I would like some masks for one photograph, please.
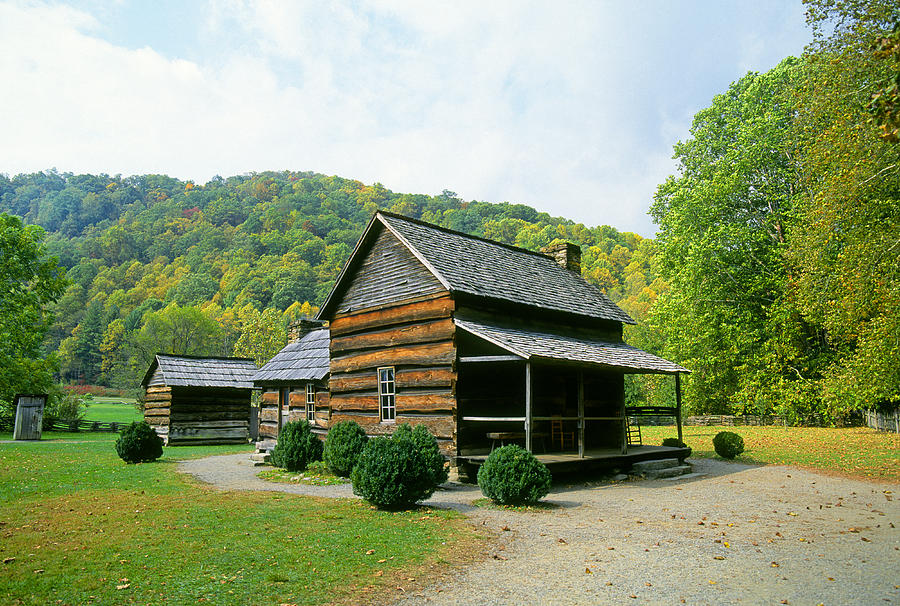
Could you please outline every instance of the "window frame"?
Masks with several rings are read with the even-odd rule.
[[[315,396],[316,392],[314,383],[306,383],[306,419],[312,424],[315,420]]]
[[[379,367],[377,370],[379,417],[382,423],[396,423],[396,383],[395,368],[391,366],[389,367]],[[383,378],[383,372],[390,372],[389,378]]]

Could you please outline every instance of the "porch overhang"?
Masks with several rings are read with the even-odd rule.
[[[526,362],[538,360],[580,364],[619,370],[625,373],[674,374],[690,372],[679,365],[622,342],[605,341],[587,331],[575,332],[556,330],[546,327],[536,328],[457,317],[453,321],[459,329],[493,344]]]

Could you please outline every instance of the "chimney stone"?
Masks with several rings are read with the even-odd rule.
[[[542,253],[556,261],[561,267],[581,275],[581,247],[571,242],[561,242],[541,249]]]
[[[297,342],[305,335],[313,330],[324,326],[324,321],[314,319],[308,317],[304,317],[292,322],[291,323],[288,328],[288,342],[293,343]]]

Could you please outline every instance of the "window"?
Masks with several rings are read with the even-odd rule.
[[[395,400],[395,390],[394,367],[378,368],[378,387],[381,421],[394,421],[396,413]]]
[[[315,418],[315,385],[311,383],[306,383],[306,417],[309,422],[314,422]]]

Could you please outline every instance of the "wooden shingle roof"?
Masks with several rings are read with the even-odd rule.
[[[285,383],[295,381],[316,381],[321,380],[329,374],[329,328],[319,328],[311,331],[303,336],[299,341],[290,343],[286,346],[259,370],[253,377],[254,383],[258,385],[269,383]]]
[[[459,328],[526,360],[537,359],[584,363],[636,373],[674,374],[690,371],[674,363],[624,343],[606,341],[587,331],[555,330],[550,327],[538,328],[510,323],[503,324],[465,319],[458,317],[453,320]]]
[[[337,304],[345,285],[345,274],[355,270],[354,257],[361,253],[364,243],[374,224],[378,222],[395,235],[435,276],[449,291],[485,299],[518,304],[545,310],[634,324],[634,320],[596,287],[588,283],[577,273],[567,270],[543,254],[477,237],[380,210],[374,217],[319,314],[319,318],[327,318]]]
[[[252,378],[257,369],[253,359],[234,358],[179,356],[157,353],[142,382],[142,386],[147,386],[151,378],[158,370],[164,385],[190,387],[223,387],[249,389],[253,388]]]

